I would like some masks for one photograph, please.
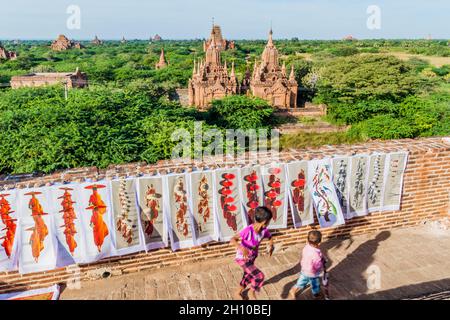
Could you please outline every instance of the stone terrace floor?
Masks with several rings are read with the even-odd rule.
[[[342,239],[332,239],[322,243],[322,249],[330,261],[330,295],[332,299],[450,299],[450,230],[433,229],[423,226],[418,227],[388,231]],[[243,274],[231,257],[154,270],[114,277],[102,280],[82,282],[81,289],[77,290],[67,288],[62,291],[61,299],[232,299],[231,295]],[[286,299],[289,288],[295,283],[299,269],[299,258],[303,243],[285,250],[275,251],[272,258],[261,255],[256,263],[266,275],[266,282],[258,299]],[[372,280],[378,270],[381,277],[379,288],[368,287],[368,276]],[[297,299],[312,299],[310,290],[306,289]],[[377,281],[369,281],[373,285]]]

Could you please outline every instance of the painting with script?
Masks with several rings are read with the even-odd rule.
[[[244,167],[240,169],[240,174],[242,190],[241,195],[242,201],[247,217],[246,225],[254,222],[255,209],[259,206],[263,205],[263,190],[262,181],[261,166],[251,166],[249,167]]]
[[[339,203],[339,199],[332,180],[330,167],[331,167],[330,159],[324,159],[320,160],[308,161],[308,183],[311,190],[312,198],[319,223],[321,227],[332,227],[344,224],[345,220]]]
[[[268,207],[272,211],[273,217],[271,222],[269,225],[269,229],[287,228],[287,214],[288,202],[285,165],[283,164],[269,164],[262,167],[262,172],[264,196],[264,206]]]
[[[350,214],[349,205],[349,193],[350,179],[349,175],[350,169],[350,162],[349,157],[335,157],[331,159],[332,163],[332,170],[333,182],[336,188],[336,190],[344,217],[347,219],[352,218],[348,215]]]
[[[377,211],[381,209],[383,192],[384,182],[384,178],[386,158],[386,154],[379,153],[375,153],[370,156],[370,160],[368,181],[367,194],[367,202],[369,214],[371,212]]]
[[[167,195],[163,190],[163,181],[160,175],[155,176],[141,177],[137,179],[137,188],[138,206],[140,215],[141,227],[141,233],[144,237],[145,249],[150,250],[162,248],[168,245],[168,232],[164,208],[165,198]]]
[[[218,228],[218,224],[215,213],[213,171],[207,170],[209,171],[204,171],[194,172],[189,175],[191,195],[191,204],[194,221],[194,239],[197,246],[214,240],[217,241],[219,232]]]
[[[191,209],[189,203],[188,189],[186,174],[170,174],[164,177],[166,180],[166,192],[168,196],[166,205],[168,209],[168,220],[170,227],[169,233],[171,242],[171,246],[173,250],[191,247],[194,245],[192,230],[193,230],[193,221]]]
[[[386,159],[385,174],[385,185],[383,195],[383,199],[382,210],[399,210],[400,208],[401,199],[403,182],[403,178],[407,162],[408,156],[408,152],[397,152],[395,153],[390,153]]]
[[[307,182],[308,172],[308,161],[298,161],[296,162],[287,163],[287,177],[289,192],[288,193],[293,221],[295,227],[299,227],[314,223],[313,206],[311,202],[311,193]]]
[[[350,157],[350,183],[349,190],[350,194],[349,199],[349,208],[350,212],[349,217],[360,216],[364,216],[368,214],[367,205],[367,182],[368,176],[369,156],[363,154],[361,155],[357,155]]]
[[[245,226],[245,220],[246,218],[240,200],[240,195],[239,170],[235,168],[228,169],[219,169],[215,171],[215,188],[217,208],[217,220],[219,221],[220,235],[220,241],[228,241]]]

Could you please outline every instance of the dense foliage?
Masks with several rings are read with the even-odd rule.
[[[47,41],[29,41],[18,44],[4,42],[6,49],[17,51],[20,57],[14,61],[0,61],[0,83],[7,83],[12,76],[32,72],[73,71],[78,67],[89,75],[89,89],[71,90],[67,101],[61,86],[13,90],[0,88],[0,173],[41,171],[48,172],[63,168],[95,165],[103,168],[111,164],[143,160],[151,162],[170,157],[176,142],[171,140],[172,133],[183,127],[192,133],[195,121],[202,121],[204,128],[228,129],[244,129],[269,127],[282,122],[274,116],[274,109],[263,100],[244,96],[235,96],[215,101],[208,112],[199,112],[168,99],[173,96],[175,88],[185,87],[191,75],[194,61],[204,57],[201,40],[186,41],[168,41],[149,43],[145,41],[130,41],[123,44],[117,41],[106,41],[102,46],[94,46],[85,41],[86,49],[52,52]],[[327,104],[329,122],[352,125],[348,133],[333,134],[301,134],[282,137],[282,146],[289,147],[358,141],[368,139],[387,139],[450,134],[450,65],[432,64],[431,56],[450,57],[450,48],[447,41],[403,40],[313,41],[293,39],[276,41],[281,61],[286,63],[288,70],[293,64],[296,78],[300,85],[299,100]],[[242,79],[247,69],[252,70],[254,61],[260,57],[266,41],[237,41],[235,49],[223,52],[221,59],[235,63],[237,78]],[[165,69],[155,70],[154,66],[158,59],[163,46],[169,65]],[[397,54],[417,54],[399,60]]]

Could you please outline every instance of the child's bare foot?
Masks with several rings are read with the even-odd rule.
[[[252,289],[251,288],[248,292],[249,301],[250,300],[257,300],[256,294],[254,290]]]
[[[296,300],[296,296],[299,290],[299,289],[294,286],[294,287],[291,288],[289,292],[289,298],[293,300]]]
[[[233,297],[236,300],[242,300],[244,299],[242,295],[242,293],[244,289],[245,288],[240,287],[234,292]]]

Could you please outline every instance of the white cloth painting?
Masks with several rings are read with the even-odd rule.
[[[308,171],[308,161],[295,161],[287,164],[287,177],[289,192],[289,200],[294,226],[298,228],[299,227],[314,223],[313,208],[311,197],[311,193],[309,189],[309,184],[307,183]]]
[[[0,300],[58,300],[60,293],[60,289],[59,285],[54,285],[50,287],[17,292],[13,292],[4,294],[0,294]]]
[[[254,222],[255,209],[259,206],[262,206],[264,202],[264,198],[262,182],[262,175],[260,166],[252,166],[248,167],[244,167],[240,169],[241,195],[241,199],[247,219],[244,222],[244,227]]]
[[[340,156],[332,158],[332,166],[331,168],[333,180],[339,200],[340,205],[345,219],[350,219],[349,200],[350,173],[350,157],[338,157]]]
[[[240,199],[239,169],[234,168],[228,169],[219,169],[215,171],[215,184],[217,219],[219,222],[219,227],[220,233],[219,237],[221,241],[228,241],[237,233],[244,228],[246,218]]]
[[[321,227],[332,227],[344,224],[345,220],[339,203],[339,199],[332,180],[330,166],[331,168],[331,163],[330,159],[325,159],[321,160],[308,161],[308,182],[311,192],[313,202],[319,223]]]
[[[188,177],[189,183],[190,205],[192,209],[194,221],[194,240],[196,245],[201,245],[208,242],[214,241],[218,241],[219,235],[219,228],[217,218],[215,211],[214,182],[214,172],[210,170],[206,171],[193,172]]]
[[[141,232],[144,238],[145,246],[146,251],[152,250],[168,246],[168,228],[164,203],[165,203],[165,198],[169,196],[163,189],[163,185],[162,176],[156,176],[141,177],[137,179],[137,191],[138,203]]]
[[[164,176],[165,182],[165,191],[168,196],[166,201],[167,215],[167,222],[170,227],[169,229],[169,233],[172,250],[187,248],[194,246],[193,233],[193,221],[192,212],[188,200],[189,198],[186,174],[171,174]]]
[[[82,224],[82,231],[85,236],[85,255],[84,260],[87,262],[92,262],[114,255],[112,239],[111,235],[113,231],[111,204],[108,188],[108,181],[99,181],[97,182],[88,182],[80,184],[75,194],[76,201],[80,212],[80,220]]]
[[[368,214],[367,203],[367,186],[369,163],[369,156],[364,154],[360,155],[355,155],[350,158],[350,186],[349,190],[350,194],[349,199],[349,203],[350,217],[359,216],[364,216]]]
[[[124,255],[145,250],[143,243],[143,237],[140,231],[140,223],[138,211],[138,206],[136,192],[136,178],[123,178],[110,181],[110,192],[114,230],[112,233],[112,237],[115,249],[115,255]]]
[[[50,187],[51,205],[51,211],[53,218],[54,226],[58,244],[57,266],[60,267],[76,263],[83,263],[86,261],[85,256],[85,239],[86,235],[81,220],[81,216],[84,210],[79,206],[81,199],[79,199],[79,184],[61,184]]]
[[[17,210],[16,206],[17,204],[16,200],[17,190],[13,189],[14,190],[0,192],[0,213],[1,217],[0,226],[0,272],[17,270],[17,261],[18,256],[17,254],[19,233],[18,235],[20,222],[17,217]]]
[[[385,185],[383,193],[383,199],[382,210],[400,210],[400,206],[402,193],[404,172],[406,168],[408,157],[408,153],[406,152],[389,153],[386,159],[385,172]]]
[[[263,190],[264,194],[264,205],[271,210],[273,217],[268,229],[278,229],[287,227],[287,215],[288,203],[285,164],[269,164],[262,167]]]
[[[49,192],[50,190],[47,186],[42,188],[38,188],[22,189],[18,191],[17,205],[18,215],[20,219],[20,244],[19,273],[24,274],[45,271],[56,268],[57,256],[57,242],[54,227],[51,202],[51,198]]]
[[[370,160],[368,181],[367,194],[367,201],[368,209],[369,213],[372,212],[381,210],[382,201],[384,184],[384,177],[386,158],[386,154],[379,153],[375,153],[370,156]]]

